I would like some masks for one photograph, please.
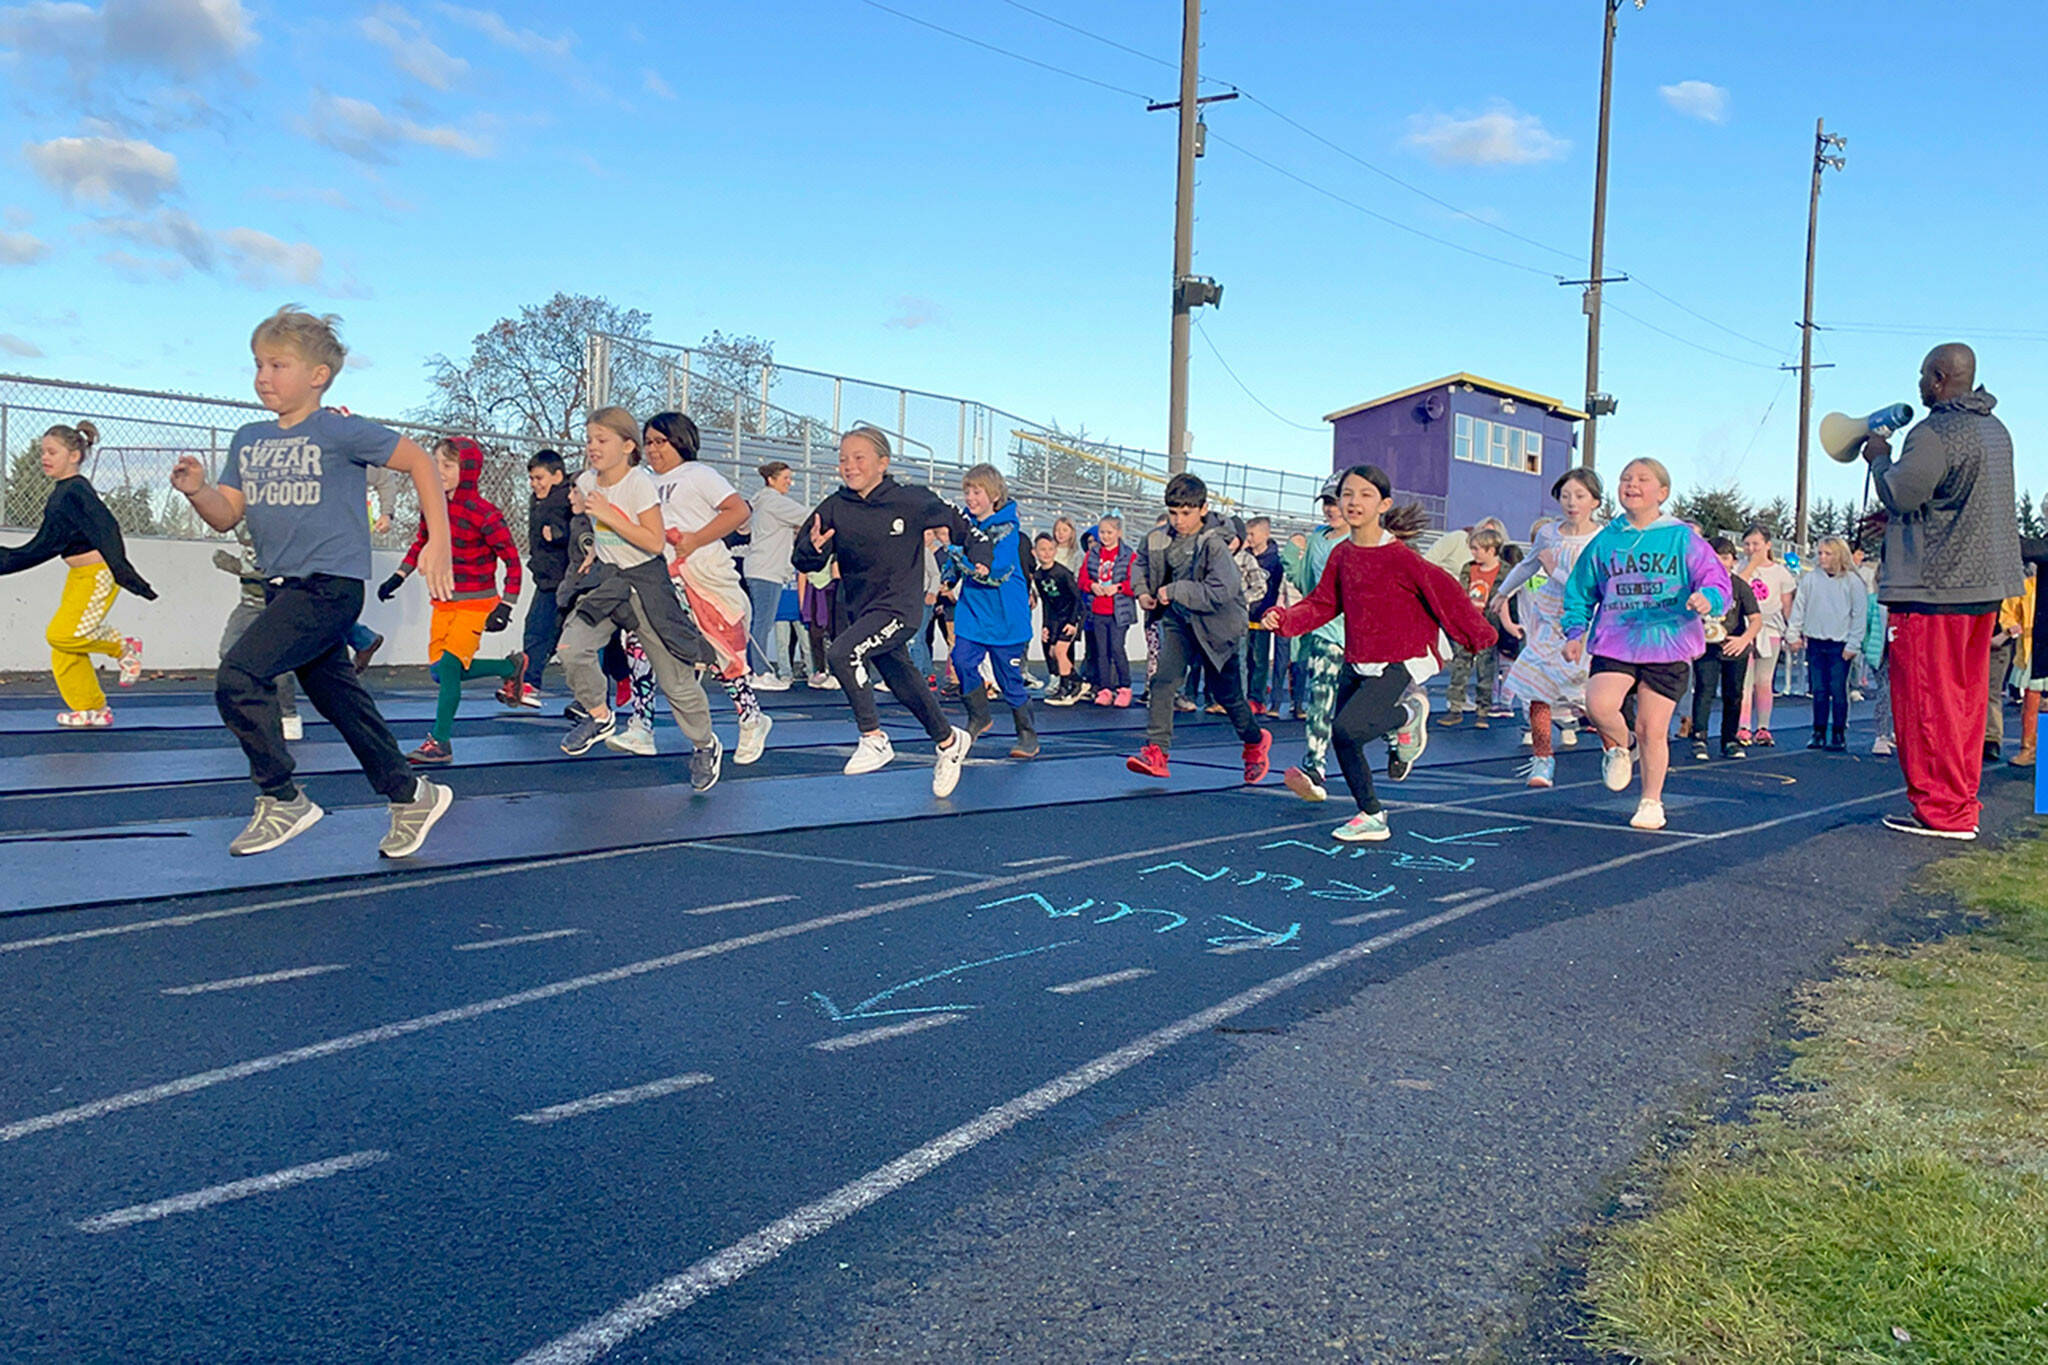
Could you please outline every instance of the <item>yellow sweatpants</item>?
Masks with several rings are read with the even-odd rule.
[[[81,711],[105,708],[107,698],[98,680],[92,660],[94,653],[120,657],[124,647],[123,636],[108,627],[105,621],[119,592],[110,570],[102,564],[69,568],[58,609],[47,629],[46,638],[52,652],[52,670],[61,696],[69,709]]]

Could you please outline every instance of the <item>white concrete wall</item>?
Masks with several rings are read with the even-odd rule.
[[[122,594],[109,618],[115,629],[143,640],[145,666],[151,670],[210,670],[217,664],[219,637],[240,590],[237,579],[213,566],[212,556],[218,548],[235,548],[233,541],[196,541],[130,537],[126,542],[130,559],[159,594],[154,602]],[[55,609],[67,569],[60,559],[26,572],[0,577],[0,672],[42,672],[49,668],[46,628]],[[374,570],[362,620],[387,638],[377,663],[424,665],[430,604],[424,587],[412,580],[390,603],[377,601],[373,587],[398,566],[399,551],[375,551]],[[33,533],[29,530],[0,530],[0,544],[19,545]],[[501,639],[517,642],[522,620],[516,613],[512,627]]]

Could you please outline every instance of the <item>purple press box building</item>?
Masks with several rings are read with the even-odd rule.
[[[1461,372],[1332,413],[1324,419],[1333,424],[1333,471],[1364,463],[1377,464],[1390,475],[1398,500],[1419,499],[1440,529],[1468,526],[1489,515],[1501,518],[1512,539],[1525,540],[1532,521],[1555,510],[1547,492],[1557,476],[1575,464],[1576,424],[1587,415],[1552,398]]]

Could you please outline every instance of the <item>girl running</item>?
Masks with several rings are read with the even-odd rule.
[[[956,616],[956,638],[951,657],[957,676],[978,678],[986,662],[1000,697],[1010,707],[1016,735],[1010,758],[1031,759],[1040,753],[1030,697],[1025,685],[1024,656],[1032,631],[1026,547],[1015,503],[1008,495],[1006,480],[993,465],[983,463],[967,469],[962,477],[963,502],[972,525],[991,542],[992,565],[987,575],[975,576],[961,549],[950,552],[961,573],[960,598]],[[969,717],[968,733],[977,739],[993,726],[989,694],[981,687],[965,687],[962,700]]]
[[[747,665],[751,601],[723,537],[747,525],[752,508],[721,474],[698,460],[700,434],[692,418],[674,411],[658,413],[647,422],[643,433],[648,467],[661,502],[666,539],[675,556],[670,572],[698,627],[718,655],[717,676],[734,705],[739,721],[739,736],[733,759],[736,765],[750,765],[762,755],[772,721],[759,704]]]
[[[1662,829],[1667,823],[1661,797],[1668,764],[1670,718],[1690,679],[1691,662],[1705,652],[1704,616],[1725,614],[1733,594],[1728,572],[1698,533],[1661,509],[1670,492],[1669,472],[1660,462],[1644,457],[1631,461],[1621,472],[1617,496],[1625,515],[1609,523],[1584,547],[1564,587],[1562,613],[1565,661],[1575,664],[1591,652],[1586,708],[1604,743],[1603,780],[1609,791],[1625,790],[1631,777],[1628,731],[1621,710],[1632,692],[1637,698],[1636,733],[1643,759],[1643,796],[1630,824],[1644,830]]]
[[[92,661],[95,653],[119,659],[119,685],[130,687],[141,677],[141,642],[107,627],[106,620],[120,588],[152,601],[158,595],[129,563],[120,527],[81,471],[85,456],[98,439],[97,427],[83,419],[76,426],[52,425],[40,439],[42,473],[54,481],[36,534],[21,547],[0,549],[0,575],[28,570],[61,555],[69,571],[46,636],[52,652],[52,672],[67,710],[57,713],[56,724],[64,729],[103,728],[112,725],[112,715]]]
[[[1332,742],[1359,813],[1332,833],[1341,842],[1384,841],[1391,833],[1362,748],[1371,740],[1390,738],[1389,777],[1403,779],[1426,745],[1427,700],[1409,688],[1434,674],[1444,662],[1437,649],[1440,632],[1473,651],[1489,648],[1498,637],[1453,576],[1423,560],[1405,541],[1423,527],[1420,507],[1392,508],[1389,476],[1366,464],[1346,471],[1337,494],[1350,537],[1337,545],[1311,595],[1298,605],[1265,613],[1266,627],[1292,639],[1342,616],[1345,664],[1335,694]]]
[[[1737,572],[1749,582],[1763,616],[1762,631],[1754,643],[1737,738],[1739,744],[1770,748],[1776,744],[1770,728],[1776,667],[1797,587],[1790,570],[1776,559],[1771,535],[1762,525],[1753,525],[1744,533],[1743,546],[1747,559]]]
[[[1594,470],[1580,468],[1567,471],[1553,485],[1551,492],[1563,519],[1543,525],[1532,538],[1531,552],[1498,586],[1494,600],[1497,620],[1506,602],[1525,585],[1533,584],[1531,621],[1527,626],[1503,624],[1504,630],[1525,635],[1525,643],[1507,674],[1502,693],[1526,707],[1533,752],[1526,780],[1530,788],[1554,785],[1555,763],[1551,732],[1555,709],[1564,710],[1562,742],[1568,747],[1577,744],[1577,720],[1586,713],[1587,667],[1583,660],[1567,659],[1562,621],[1565,586],[1580,556],[1599,530],[1594,518],[1602,496],[1602,484]]]

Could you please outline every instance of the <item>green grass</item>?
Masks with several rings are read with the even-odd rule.
[[[1759,1103],[1748,1122],[1708,1126],[1652,1173],[1648,1215],[1610,1228],[1592,1248],[1586,1289],[1596,1344],[1649,1361],[1710,1365],[1913,1361],[1961,1365],[2040,1365],[2048,1360],[2048,839],[2033,838],[1947,860],[1929,874],[1929,887],[1988,919],[1974,930],[1905,951],[1863,951],[1800,997],[1801,1030],[1784,1090]]]

